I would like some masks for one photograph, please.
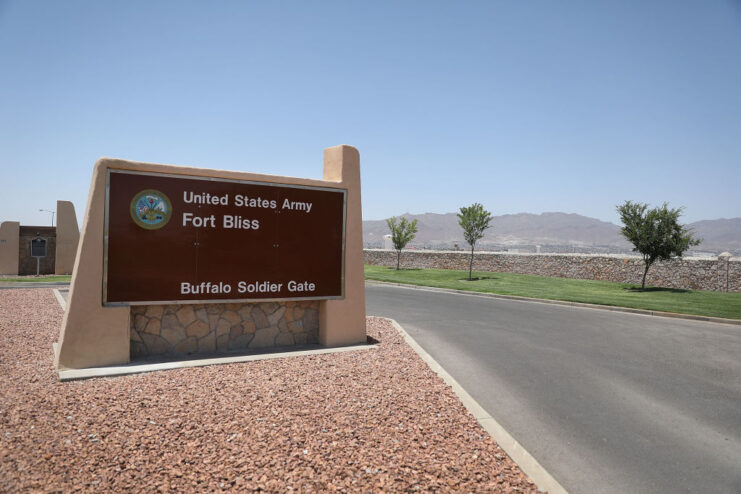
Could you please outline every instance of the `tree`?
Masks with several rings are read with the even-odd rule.
[[[616,207],[623,224],[621,232],[634,246],[633,251],[639,252],[643,258],[645,266],[642,280],[641,289],[645,289],[646,275],[651,265],[658,260],[668,260],[674,257],[679,257],[692,246],[699,245],[702,240],[695,237],[693,231],[680,224],[678,220],[683,208],[671,209],[666,202],[660,207],[649,209],[647,204],[627,201],[623,204]]]
[[[400,270],[400,257],[402,249],[412,240],[414,239],[417,232],[417,220],[415,219],[410,222],[402,216],[397,224],[397,217],[392,217],[387,220],[387,224],[391,232],[392,238],[392,242],[397,253],[397,265],[396,270]]]
[[[481,204],[475,203],[469,207],[461,207],[458,215],[459,223],[464,232],[464,237],[471,247],[471,254],[469,266],[469,281],[472,280],[472,269],[474,250],[476,242],[484,236],[484,231],[490,227],[491,216],[490,212],[486,211]]]

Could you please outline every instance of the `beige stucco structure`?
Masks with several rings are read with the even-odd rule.
[[[55,274],[60,275],[71,274],[73,269],[80,236],[78,224],[74,206],[71,201],[57,201],[57,214],[56,241],[55,264]]]
[[[345,264],[345,300],[329,300],[320,302],[320,320],[319,337],[320,343],[326,346],[347,345],[366,341],[365,324],[365,300],[364,267],[362,236],[362,220],[360,166],[360,160],[358,150],[350,146],[337,146],[324,150],[324,180],[342,184],[347,190],[347,210]]]
[[[19,269],[19,252],[20,230],[20,222],[6,221],[0,224],[0,275],[18,275]]]
[[[58,369],[74,369],[128,363],[130,356],[130,307],[103,307],[102,302],[105,192],[107,169],[126,170],[229,179],[341,188],[347,190],[347,209],[345,261],[345,299],[321,301],[319,339],[321,344],[328,346],[348,345],[365,342],[365,303],[362,240],[361,193],[358,151],[352,147],[344,145],[325,149],[323,180],[276,176],[233,171],[227,171],[126,161],[112,158],[101,158],[95,165],[82,229],[81,240],[75,262],[67,307],[62,324],[55,364]]]
[[[52,245],[55,245],[53,255],[48,253],[47,261],[54,269],[55,274],[71,274],[73,268],[80,235],[74,205],[68,201],[57,201],[57,226],[50,229],[46,227],[22,227],[19,222],[8,221],[0,223],[0,275],[18,275],[23,273],[21,257],[28,257],[28,251],[20,249],[22,228],[29,229],[33,228],[48,229],[47,236],[51,236]],[[51,273],[51,266],[48,271],[42,271]],[[27,237],[24,242],[28,241]],[[27,244],[24,249],[28,248]]]

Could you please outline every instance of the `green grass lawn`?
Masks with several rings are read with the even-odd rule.
[[[741,293],[729,293],[695,290],[685,290],[647,287],[645,291],[640,291],[640,285],[635,285],[601,281],[583,280],[494,272],[473,272],[474,281],[468,281],[468,271],[430,269],[403,269],[399,271],[388,267],[365,265],[365,279],[479,292],[606,305],[737,319],[741,319]]]
[[[38,277],[0,277],[0,282],[69,282],[71,279],[71,275],[42,275]]]

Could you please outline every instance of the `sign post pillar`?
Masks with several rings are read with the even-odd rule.
[[[340,182],[347,188],[347,212],[345,258],[345,300],[323,300],[320,305],[320,325],[319,340],[322,345],[329,346],[351,345],[366,342],[365,313],[365,287],[362,238],[362,211],[359,151],[353,147],[344,145],[324,149],[324,180]]]
[[[83,368],[125,363],[129,362],[130,348],[129,335],[130,307],[104,307],[102,297],[103,269],[104,259],[103,250],[106,180],[107,170],[115,160],[102,158],[94,166],[92,179],[68,296],[67,304],[55,356],[55,365],[57,369],[72,368]]]

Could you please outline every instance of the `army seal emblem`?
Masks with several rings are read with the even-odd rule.
[[[134,196],[130,204],[130,214],[135,223],[142,228],[149,230],[154,230],[164,227],[168,222],[172,215],[172,206],[170,200],[166,195],[159,191],[151,189],[147,189],[140,192]]]

